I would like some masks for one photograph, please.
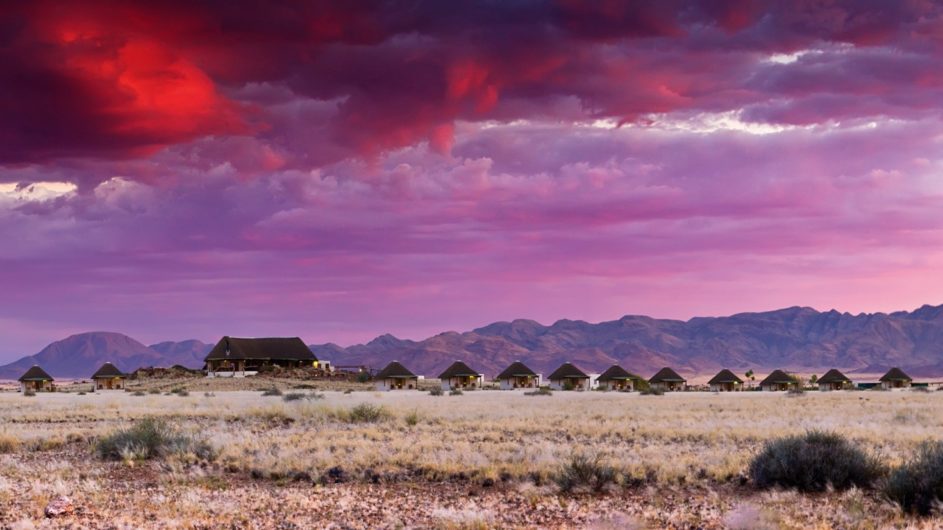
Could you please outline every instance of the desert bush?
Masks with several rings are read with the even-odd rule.
[[[599,454],[574,453],[552,478],[562,492],[570,492],[576,490],[585,489],[597,492],[601,491],[609,485],[615,483],[618,475],[616,469],[603,461]]]
[[[272,387],[262,392],[262,396],[282,396],[283,394],[281,390],[276,387]]]
[[[886,498],[898,504],[903,512],[923,515],[940,514],[940,508],[943,504],[943,442],[936,441],[923,443],[911,458],[901,466],[893,470],[883,485],[882,492]]]
[[[21,444],[19,439],[11,435],[5,434],[0,434],[0,454],[5,454],[12,453],[16,452],[19,448]]]
[[[444,395],[444,392],[442,388],[437,386],[438,387],[434,387],[429,391],[429,395],[436,396],[440,396]]]
[[[567,391],[573,391],[575,387],[574,386],[572,382],[568,380],[565,380],[562,386],[562,390]]]
[[[171,390],[170,393],[173,394],[183,397],[189,396],[189,392],[184,388],[180,387],[178,387]]]
[[[805,391],[802,387],[798,386],[793,386],[795,387],[790,387],[787,391],[787,396],[791,396],[795,397],[804,395]]]
[[[360,372],[357,376],[357,381],[360,383],[366,383],[370,381],[371,377],[369,373],[367,372]]]
[[[911,388],[911,391],[916,392],[926,393],[930,392],[929,388],[924,386],[915,386]]]
[[[349,423],[376,423],[390,418],[391,414],[383,407],[366,403],[362,403],[350,409],[343,415],[343,419]]]
[[[207,442],[185,435],[163,420],[151,418],[144,418],[127,429],[122,429],[100,439],[97,443],[97,450],[100,457],[105,460],[144,460],[166,457],[172,455],[186,455],[191,454],[202,460],[215,460],[217,451]]]
[[[844,490],[852,487],[869,488],[884,474],[883,466],[871,455],[855,446],[839,434],[826,432],[811,431],[801,435],[789,436],[768,441],[761,452],[751,461],[749,468],[750,477],[757,488],[766,489],[776,486],[795,489],[804,492],[822,492],[830,486],[838,490]]]
[[[525,396],[551,396],[552,392],[550,388],[546,387],[540,387],[532,391],[523,392]]]
[[[144,396],[146,395],[145,392],[139,390],[132,393],[133,396]]]
[[[209,398],[217,397],[216,396],[214,392],[213,392],[204,392],[204,397]]]
[[[36,392],[31,389],[27,389],[23,391],[23,396],[26,397],[34,397],[36,396]]]
[[[289,393],[284,395],[283,400],[286,401],[311,400],[323,399],[324,395],[313,392],[309,394],[301,393]]]
[[[160,390],[156,388],[153,388],[148,391],[148,394],[157,395],[158,395],[162,392]]]
[[[459,396],[463,395],[463,391],[461,389],[455,388],[450,390],[449,395],[452,396]]]
[[[405,421],[408,426],[414,426],[418,424],[421,418],[418,410],[414,409],[414,410],[406,414],[404,418]]]
[[[649,386],[649,387],[640,391],[640,395],[649,395],[660,396],[664,395],[664,391],[660,388],[654,387]]]

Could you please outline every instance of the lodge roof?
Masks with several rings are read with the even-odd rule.
[[[20,382],[27,381],[53,381],[54,379],[45,371],[38,365],[34,365],[23,374],[19,379]]]
[[[414,378],[418,377],[400,363],[397,361],[392,361],[382,370],[377,374],[376,379],[405,378]]]
[[[629,380],[633,378],[631,374],[618,365],[612,365],[597,378],[597,381]]]
[[[125,377],[125,374],[120,371],[116,366],[109,362],[106,362],[92,375],[92,379],[105,378],[105,379],[119,377]]]
[[[732,383],[742,384],[744,382],[729,369],[723,369],[715,375],[708,383],[710,385]]]
[[[912,381],[912,378],[905,373],[898,367],[893,367],[883,376],[879,379],[882,382],[898,380],[908,381]]]
[[[217,360],[282,360],[317,361],[316,357],[300,338],[239,338],[224,336],[214,347],[206,357],[204,361]]]
[[[572,379],[587,379],[590,377],[570,362],[567,362],[563,364],[549,376],[549,380]]]
[[[768,375],[765,379],[761,381],[760,386],[775,384],[796,384],[797,382],[796,378],[781,370],[777,369]]]
[[[824,375],[816,381],[820,384],[849,383],[852,381],[842,373],[836,369],[831,369],[824,374]]]
[[[443,373],[439,375],[439,379],[446,379],[458,377],[478,377],[480,374],[461,361],[456,361],[446,369]]]
[[[509,366],[497,376],[497,379],[505,379],[513,377],[535,377],[537,374],[520,361],[516,361]]]
[[[668,367],[664,367],[649,379],[649,383],[674,382],[686,383],[685,379],[672,369]]]

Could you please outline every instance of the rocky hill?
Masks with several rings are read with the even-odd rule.
[[[745,313],[725,317],[695,318],[685,321],[634,316],[598,323],[564,319],[547,326],[531,320],[499,322],[462,333],[447,331],[421,341],[403,340],[386,333],[367,343],[344,348],[332,343],[310,345],[315,355],[339,365],[365,365],[379,369],[391,360],[398,360],[417,373],[433,378],[458,358],[492,377],[514,360],[521,360],[546,375],[564,361],[571,361],[589,372],[600,372],[615,362],[633,372],[647,377],[663,366],[671,366],[685,375],[710,374],[725,366],[741,374],[750,368],[760,374],[777,368],[816,373],[834,367],[850,372],[879,372],[898,365],[916,377],[943,376],[943,306],[924,306],[912,312],[853,314],[834,311],[822,312],[802,306],[767,312]],[[50,345],[38,353],[0,368],[0,378],[18,378],[31,364],[40,364],[57,377],[87,377],[107,360],[128,371],[141,367],[181,365],[198,369],[211,345],[198,341],[164,342],[148,346],[118,333],[95,332],[76,335]]]
[[[742,373],[750,368],[760,373],[777,368],[809,372],[822,371],[834,367],[851,372],[882,371],[891,366],[902,366],[914,375],[933,376],[943,375],[943,307],[924,306],[913,312],[853,314],[796,307],[767,312],[737,314],[729,317],[696,318],[686,321],[658,319],[642,316],[626,316],[618,320],[593,324],[577,320],[560,320],[548,326],[529,320],[495,323],[464,333],[446,332],[422,341],[401,340],[386,334],[368,343],[344,348],[313,344],[312,349],[339,364],[361,364],[377,367],[396,359],[418,373],[433,377],[456,359],[467,360],[490,377],[515,360],[522,360],[533,368],[546,374],[567,360],[589,371],[600,372],[615,362],[641,375],[650,375],[663,366],[671,366],[686,374],[707,374],[726,367]]]
[[[179,343],[165,342],[149,347],[124,334],[109,332],[89,332],[71,336],[52,343],[36,354],[22,358],[14,362],[0,367],[0,379],[17,379],[32,365],[39,364],[54,377],[75,378],[83,378],[91,376],[104,362],[111,362],[123,371],[130,372],[140,367],[155,366],[172,366],[176,364],[196,369],[202,366],[202,359],[211,346],[198,341],[184,341]]]

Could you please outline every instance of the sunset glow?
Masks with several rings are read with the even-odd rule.
[[[931,2],[791,2],[731,1],[592,2],[577,0],[476,3],[420,2],[289,3],[277,7],[266,2],[31,2],[0,6],[0,336],[0,360],[13,360],[72,332],[108,329],[151,341],[223,336],[299,335],[309,343],[352,344],[387,332],[410,339],[517,318],[607,320],[631,313],[682,319],[800,305],[858,313],[910,309],[943,299],[943,68],[943,9]]]

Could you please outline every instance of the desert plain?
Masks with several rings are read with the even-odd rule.
[[[259,390],[226,390],[203,388],[199,379],[177,385],[173,393],[153,388],[127,391],[39,393],[31,398],[11,391],[0,392],[0,528],[15,528],[797,528],[939,528],[940,519],[907,516],[874,491],[855,490],[812,494],[752,488],[747,472],[750,459],[773,437],[821,429],[840,433],[891,465],[904,460],[922,441],[938,439],[943,431],[943,392],[893,391],[807,392],[803,394],[681,392],[659,396],[612,392],[555,392],[547,397],[516,391],[481,390],[437,397],[423,391],[385,392],[281,387],[281,395],[265,395]],[[160,420],[175,431],[210,448],[211,456],[181,452],[144,460],[131,451],[115,459],[102,458],[98,449],[101,438],[149,419]],[[563,467],[580,455],[615,471],[611,481],[596,487],[561,488],[559,476]],[[64,496],[71,504],[71,513],[47,518],[46,507]]]

